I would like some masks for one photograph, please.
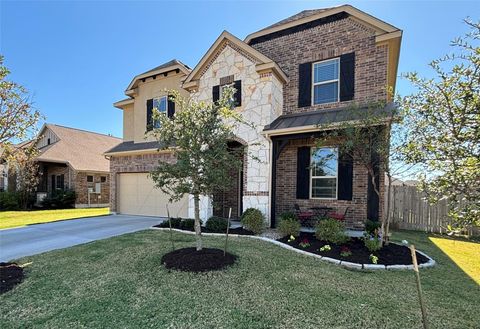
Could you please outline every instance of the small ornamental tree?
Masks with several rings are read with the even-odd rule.
[[[171,202],[180,200],[184,194],[189,194],[193,196],[194,204],[196,244],[197,251],[202,249],[200,213],[200,199],[201,195],[210,196],[216,191],[225,189],[232,183],[230,173],[241,168],[242,163],[237,153],[226,144],[234,138],[234,130],[240,124],[246,124],[238,112],[234,112],[233,101],[234,88],[227,87],[222,90],[222,97],[215,103],[200,102],[190,98],[184,98],[174,91],[170,93],[170,98],[175,102],[177,111],[172,119],[154,110],[154,123],[153,134],[158,141],[160,149],[170,150],[176,162],[159,162],[158,166],[151,172],[151,176],[157,188],[168,194]]]
[[[436,202],[445,198],[449,206],[450,223],[447,227],[452,231],[462,230],[470,225],[480,225],[480,22],[476,23],[466,20],[466,24],[471,28],[471,32],[464,37],[452,41],[451,45],[456,48],[456,53],[434,61],[429,64],[435,74],[435,78],[423,78],[414,73],[404,75],[416,89],[414,94],[401,98],[401,105],[409,118],[412,132],[404,149],[405,157],[408,163],[422,166],[421,187],[427,194],[430,202]]]
[[[26,209],[32,205],[32,198],[39,182],[39,167],[35,157],[39,154],[35,146],[35,141],[31,141],[20,146],[10,146],[3,151],[2,158],[4,161],[8,162],[9,174],[15,177],[15,187],[18,197],[18,203],[21,209]]]
[[[359,165],[364,168],[369,175],[369,179],[375,193],[380,199],[381,189],[379,173],[385,172],[389,181],[387,188],[387,209],[381,219],[381,227],[380,231],[384,241],[388,243],[390,216],[389,201],[393,174],[399,174],[405,171],[405,166],[401,158],[400,146],[404,145],[404,137],[408,132],[402,122],[403,115],[382,101],[360,105],[355,103],[345,110],[351,120],[346,120],[336,124],[334,130],[327,124],[318,127],[323,131],[316,142],[318,148],[329,144],[335,139],[340,154],[346,155]]]
[[[5,151],[14,144],[27,139],[35,133],[35,129],[38,121],[41,117],[39,111],[34,109],[29,95],[25,88],[18,84],[7,79],[10,72],[3,64],[3,56],[0,55],[0,151]]]

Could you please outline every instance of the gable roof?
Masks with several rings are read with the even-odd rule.
[[[227,31],[223,31],[192,71],[188,75],[184,82],[184,88],[189,88],[192,86],[192,82],[198,79],[202,75],[204,68],[209,66],[216,55],[220,51],[225,44],[233,46],[240,52],[242,52],[255,60],[257,65],[257,70],[263,70],[270,69],[284,82],[288,81],[288,77],[286,75],[274,61],[242,41]]]
[[[267,36],[277,32],[292,28],[318,20],[322,19],[326,19],[343,13],[355,19],[372,28],[376,31],[377,36],[383,35],[393,33],[401,30],[394,26],[364,12],[350,5],[342,5],[340,6],[321,9],[309,10],[305,10],[258,31],[247,36],[244,41],[245,43],[250,44],[258,38]],[[399,35],[391,35],[391,37],[396,37]]]
[[[161,74],[176,70],[183,72],[186,76],[190,73],[191,69],[186,65],[177,59],[173,59],[156,67],[152,69],[138,75],[134,77],[128,86],[125,92],[128,96],[129,91],[135,88],[139,80],[144,79],[155,76]]]
[[[298,13],[280,21],[269,26],[261,30],[263,30],[268,29],[288,23],[294,21],[307,17],[323,12],[332,8],[325,8],[323,9],[304,10]]]
[[[115,137],[93,132],[52,124],[45,124],[40,131],[39,136],[43,134],[46,129],[50,130],[58,137],[58,141],[45,147],[39,149],[38,161],[67,163],[74,169],[78,171],[94,171],[109,172],[109,161],[104,157],[103,153],[122,142],[122,139]]]

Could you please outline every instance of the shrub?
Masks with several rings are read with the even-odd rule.
[[[368,234],[372,235],[376,233],[374,232],[379,229],[381,227],[381,223],[378,221],[367,220],[365,223],[365,230]]]
[[[262,233],[265,228],[265,218],[263,214],[262,214],[260,210],[253,208],[247,208],[241,217],[241,222],[245,229],[254,232],[255,234],[259,234]]]
[[[301,225],[296,218],[286,217],[281,220],[279,224],[278,229],[282,236],[293,236],[298,237],[300,233]]]
[[[19,210],[20,208],[19,196],[18,193],[14,192],[0,192],[0,210]]]
[[[365,236],[364,238],[364,242],[365,246],[370,252],[374,252],[380,250],[381,248],[381,239],[377,236]]]
[[[183,218],[185,219],[181,219],[181,221],[180,228],[184,230],[194,230],[194,228],[195,220],[191,218]]]
[[[76,195],[75,191],[71,190],[60,190],[54,192],[49,196],[43,199],[42,204],[44,208],[54,209],[58,209],[73,208],[76,199]]]
[[[226,231],[227,229],[228,224],[228,220],[224,218],[215,216],[211,216],[207,221],[206,224],[206,228],[214,232],[218,232],[222,233]]]
[[[285,212],[280,215],[280,220],[299,220],[294,212],[287,211],[289,212]]]
[[[181,228],[181,224],[182,220],[181,218],[170,218],[170,220],[172,228],[175,228],[179,229]],[[160,227],[165,228],[170,228],[169,223],[168,219],[159,224]]]
[[[334,219],[326,219],[319,222],[316,226],[316,230],[315,235],[318,239],[332,243],[337,244],[342,244],[348,241],[348,237],[345,233],[345,227],[343,223]]]

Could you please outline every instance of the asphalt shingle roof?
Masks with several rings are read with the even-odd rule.
[[[45,124],[46,128],[51,130],[57,136],[59,140],[45,147],[39,149],[38,161],[55,162],[69,163],[71,167],[78,171],[98,171],[109,172],[109,160],[102,154],[109,149],[120,143],[122,139],[115,137],[78,129],[51,124]]]

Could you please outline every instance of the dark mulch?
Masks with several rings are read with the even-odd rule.
[[[204,272],[222,269],[235,263],[237,256],[234,255],[227,252],[225,256],[222,249],[204,248],[200,251],[196,251],[196,248],[181,248],[183,249],[178,249],[164,255],[161,260],[167,269],[172,269],[190,272]]]
[[[229,234],[244,235],[254,235],[254,233],[243,228],[232,228],[230,229],[229,230]],[[219,233],[226,234],[226,231],[218,231],[210,230],[205,227],[202,227],[201,230],[202,233]],[[165,225],[159,224],[160,225],[156,225],[153,227],[164,228],[168,228],[168,226],[166,227]],[[194,229],[190,229],[186,230],[187,229],[181,229],[183,230],[190,231],[194,231]]]
[[[8,263],[0,262],[0,294],[8,291],[12,289],[13,287],[21,282],[23,278],[23,268],[19,266],[15,263]]]
[[[304,233],[302,232],[298,238],[291,242],[287,242],[289,237],[283,237],[277,241],[287,244],[297,249],[304,250],[315,254],[349,262],[367,264],[371,264],[370,256],[371,252],[366,248],[362,239],[356,238],[352,238],[346,243],[342,245],[337,245],[318,240],[313,233]],[[408,247],[392,243],[388,244],[390,245],[382,247],[379,251],[372,253],[378,257],[378,264],[387,265],[412,265],[411,253]],[[352,255],[345,257],[340,255],[342,246],[348,247],[352,253]],[[419,264],[428,262],[428,258],[416,252],[417,260]],[[305,249],[298,245],[305,239],[308,239],[310,246]],[[327,244],[331,246],[331,251],[319,251],[320,248]]]

